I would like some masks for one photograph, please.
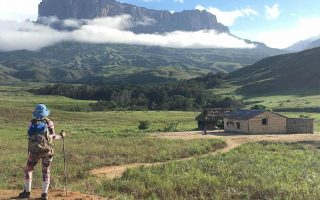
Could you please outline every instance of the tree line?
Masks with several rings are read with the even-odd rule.
[[[189,80],[183,80],[172,83],[169,83],[157,86],[135,86],[123,85],[119,86],[109,85],[78,85],[60,84],[50,85],[37,89],[33,89],[31,92],[42,95],[57,95],[64,96],[76,99],[87,100],[97,100],[97,102],[90,105],[91,110],[95,111],[112,110],[176,110],[187,111],[198,110],[206,107],[227,108],[237,108],[242,106],[243,102],[230,97],[222,97],[211,92],[210,89],[220,86],[226,77],[226,74],[211,74],[211,73],[205,76]]]

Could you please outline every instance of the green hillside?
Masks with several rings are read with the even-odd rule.
[[[254,64],[231,73],[231,84],[238,86],[237,92],[243,95],[250,96],[267,96],[271,94],[279,94],[283,95],[288,94],[319,94],[320,80],[319,76],[320,72],[320,48],[314,48],[302,52],[276,56],[264,59]]]
[[[73,43],[62,43],[54,46],[44,48],[38,51],[33,52],[24,50],[11,52],[0,52],[0,80],[9,79],[12,81],[18,80],[39,82],[57,82],[80,83],[96,82],[117,83],[127,82],[132,83],[154,83],[179,79],[187,79],[196,77],[211,72],[230,72],[269,56],[284,53],[279,50],[267,48],[247,49],[181,49],[167,48],[152,46],[144,46],[117,44],[95,44]]]

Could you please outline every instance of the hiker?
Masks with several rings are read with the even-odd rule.
[[[204,124],[202,128],[202,135],[207,135],[207,128],[205,124]]]
[[[54,127],[54,123],[48,118],[50,112],[44,104],[37,104],[35,110],[33,113],[33,118],[31,121],[28,131],[28,157],[27,164],[25,170],[24,191],[19,194],[19,198],[30,198],[32,179],[33,169],[41,158],[42,164],[42,180],[43,178],[41,199],[44,200],[48,199],[48,191],[50,183],[50,170],[53,158],[54,152],[52,145],[52,140],[63,139],[66,135],[63,130],[59,135],[56,135]]]

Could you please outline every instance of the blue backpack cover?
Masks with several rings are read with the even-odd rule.
[[[44,135],[47,131],[47,124],[45,120],[38,120],[40,121],[36,120],[38,121],[32,121],[32,123],[28,130],[28,135],[29,137],[36,134]]]

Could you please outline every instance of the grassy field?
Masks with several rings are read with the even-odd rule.
[[[197,128],[195,118],[200,112],[182,112],[150,111],[123,111],[101,112],[69,112],[64,110],[76,110],[77,107],[83,108],[88,107],[88,103],[92,103],[95,101],[76,100],[65,97],[57,96],[39,96],[28,93],[23,87],[16,87],[0,86],[0,125],[5,126],[8,122],[16,124],[19,126],[26,126],[28,123],[32,115],[32,111],[37,103],[43,103],[47,105],[51,112],[50,118],[54,120],[59,129],[65,129],[72,133],[75,132],[86,132],[98,134],[124,134],[141,132],[138,127],[140,121],[150,121],[150,127],[147,132],[161,131],[167,128],[173,123],[177,124],[173,128],[177,130],[193,130]]]
[[[0,174],[1,180],[0,185],[0,189],[22,189],[23,169],[26,163],[27,151],[27,143],[26,130],[32,115],[32,111],[34,107],[38,102],[45,103],[51,111],[50,117],[55,123],[56,132],[63,129],[67,131],[66,147],[68,166],[68,178],[70,188],[78,191],[95,193],[98,188],[100,180],[88,175],[91,169],[104,166],[117,165],[128,163],[159,162],[199,155],[214,151],[220,148],[224,147],[225,143],[220,140],[195,140],[185,141],[150,138],[145,132],[165,131],[172,122],[178,126],[170,127],[176,130],[192,130],[196,128],[196,123],[193,118],[199,113],[191,112],[81,112],[68,112],[64,110],[70,106],[78,105],[85,106],[91,101],[78,101],[63,97],[51,96],[35,96],[18,87],[6,87],[2,86],[0,89],[0,164],[1,162]],[[62,141],[56,141],[55,144],[56,155],[54,159],[54,165],[52,169],[52,187],[57,188],[63,188],[63,174]],[[41,186],[40,167],[38,166],[35,173],[34,186],[38,188]],[[138,130],[139,121],[150,121],[150,128],[144,131]],[[88,187],[83,187],[83,183],[87,183],[90,180],[96,180]]]
[[[246,144],[226,154],[195,159],[190,161],[174,162],[165,165],[149,168],[144,168],[128,170],[124,176],[114,181],[106,180],[102,182],[99,190],[101,194],[120,193],[124,193],[128,196],[135,199],[302,199],[318,199],[320,192],[320,179],[318,170],[320,166],[320,143],[304,144],[291,144],[279,143],[277,144],[262,142],[260,143]]]
[[[214,89],[213,92],[221,95],[228,96],[232,96],[237,99],[243,99],[246,104],[246,108],[250,108],[254,105],[264,105],[269,109],[282,111],[289,112],[320,112],[320,95],[309,94],[300,92],[295,95],[284,95],[266,94],[262,96],[261,95],[257,96],[254,94],[245,96],[236,92],[241,87],[230,84],[225,84],[220,88]]]
[[[145,133],[167,130],[172,122],[178,125],[172,131],[194,130],[196,126],[195,117],[199,112],[136,112],[132,111],[124,112],[76,112],[64,111],[75,105],[84,107],[93,101],[79,101],[63,97],[51,96],[36,96],[27,92],[21,87],[0,86],[0,166],[0,189],[22,189],[23,169],[26,163],[26,130],[35,104],[39,102],[45,103],[51,110],[51,119],[55,121],[56,131],[63,129],[67,131],[66,147],[68,166],[69,189],[113,198],[126,199],[316,199],[320,193],[320,179],[316,173],[320,165],[320,144],[315,143],[309,144],[261,143],[247,144],[222,155],[199,158],[179,162],[175,161],[155,167],[134,169],[129,170],[121,177],[115,180],[94,177],[88,173],[91,169],[104,166],[118,165],[126,163],[157,162],[173,160],[205,154],[224,147],[225,143],[220,140],[175,140],[151,138]],[[62,145],[61,141],[55,141],[56,154],[52,170],[52,188],[63,188],[63,168]],[[320,116],[317,112],[284,112],[283,114],[296,117],[302,115],[316,119],[316,130],[320,130],[319,122]],[[41,187],[41,171],[39,166],[35,170],[34,187]],[[139,122],[148,120],[151,124],[148,130],[142,131],[138,129]],[[281,98],[270,97],[266,102],[285,101]]]
[[[66,142],[66,148],[68,164],[68,175],[71,189],[73,184],[78,184],[89,177],[88,171],[97,167],[113,165],[117,165],[125,163],[146,162],[153,162],[164,161],[204,154],[224,146],[224,142],[217,140],[198,140],[186,141],[176,140],[154,139],[142,135],[124,136],[108,136],[98,135],[91,133],[76,133],[68,135]],[[1,152],[0,159],[1,164],[0,173],[1,179],[0,188],[22,188],[23,169],[26,163],[27,151],[27,140],[22,128],[1,128],[0,139],[0,148]],[[52,186],[58,188],[63,186],[63,165],[61,141],[55,141],[55,147],[56,155],[54,159],[54,165],[52,171]],[[35,178],[35,187],[40,187],[40,168],[37,168]]]

